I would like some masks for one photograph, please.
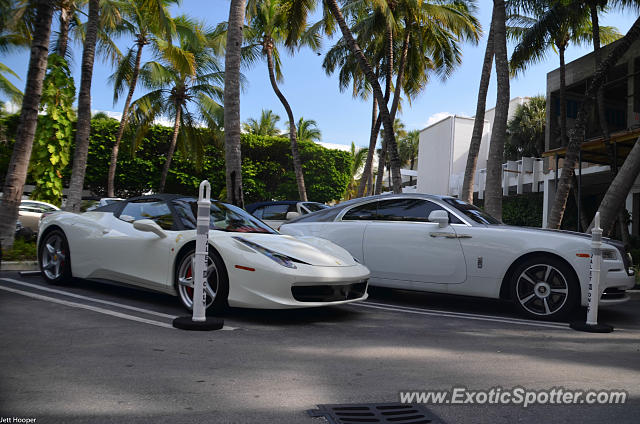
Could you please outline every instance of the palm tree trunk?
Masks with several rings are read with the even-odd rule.
[[[162,170],[161,179],[158,192],[161,193],[164,191],[168,174],[170,167],[173,155],[177,144],[177,140],[180,128],[181,109],[181,105],[176,105],[176,114],[172,136],[171,142],[166,156],[166,160]]]
[[[390,113],[392,122],[394,123],[400,99],[407,59],[409,47],[411,31],[411,21],[407,21],[405,31],[405,37],[403,41],[403,44],[399,62],[398,65],[398,73],[396,77],[396,82],[394,92],[394,96]]]
[[[402,181],[400,173],[400,162],[397,145],[393,128],[393,123],[379,83],[376,78],[373,70],[353,36],[344,18],[336,0],[325,0],[325,3],[339,26],[343,36],[352,53],[358,61],[359,65],[371,87],[374,95],[378,100],[380,112],[384,128],[384,137],[389,147],[394,193],[402,193]]]
[[[410,169],[413,170],[415,161],[415,157],[412,157],[410,161]],[[409,186],[410,186],[414,185],[412,184],[413,180],[413,176],[411,175],[409,179]]]
[[[578,114],[574,128],[569,133],[569,142],[567,148],[567,152],[564,159],[562,171],[558,184],[554,201],[549,217],[547,227],[554,229],[558,229],[562,220],[565,209],[570,187],[570,182],[573,177],[575,164],[577,160],[581,142],[583,141],[584,137],[586,122],[588,117],[587,108],[591,107],[594,96],[597,92],[604,82],[607,73],[628,50],[632,43],[640,37],[640,18],[638,18],[631,27],[625,36],[618,41],[615,47],[611,50],[594,75],[585,95],[584,100]],[[607,214],[611,213],[607,210]]]
[[[377,112],[377,101],[375,97],[373,98],[371,131],[370,134],[369,149],[367,153],[367,157],[360,184],[358,188],[357,197],[363,197],[364,195],[367,184],[372,184],[373,182],[370,177],[372,167],[373,157],[375,153],[375,146],[377,142],[377,138],[379,131],[381,121],[378,119]]]
[[[266,51],[269,75],[270,81],[273,89],[276,95],[279,99],[284,107],[288,116],[289,122],[289,134],[294,168],[299,195],[301,201],[307,201],[307,196],[301,162],[298,148],[296,127],[292,110],[287,100],[278,87],[275,76],[273,58],[271,49],[267,47]]]
[[[624,207],[624,203],[629,192],[640,172],[640,137],[634,145],[627,158],[612,182],[605,195],[598,209],[600,213],[601,226],[605,234],[611,232],[621,209]],[[593,221],[590,226],[593,226]]]
[[[80,212],[80,207],[88,154],[91,119],[91,86],[94,62],[95,51],[99,21],[100,0],[89,0],[89,16],[82,58],[81,75],[81,83],[78,100],[78,118],[76,126],[75,147],[73,164],[68,196],[65,210],[73,212]]]
[[[128,94],[125,103],[115,142],[111,152],[110,164],[108,172],[107,193],[108,197],[115,197],[115,177],[119,148],[128,119],[129,110],[131,102],[137,83],[141,63],[142,51],[143,47],[146,43],[145,41],[138,39],[138,49],[136,55],[135,65],[130,83]]]
[[[597,105],[599,121],[604,143],[609,146],[608,150],[611,167],[610,166],[612,181],[618,172],[618,165],[613,150],[613,146],[610,145],[610,132],[606,118],[606,114],[604,94],[604,87],[600,87],[597,94]],[[593,41],[595,64],[595,70],[601,65],[601,59],[599,21],[596,2],[590,2],[590,12],[592,23]],[[630,237],[626,222],[627,212],[625,207],[622,204],[618,211],[618,221],[621,238],[625,245],[629,245]]]
[[[55,53],[59,55],[64,58],[66,58],[66,55],[69,37],[69,29],[71,17],[71,6],[70,2],[61,2],[60,8],[59,23],[59,32],[58,39],[56,45]]]
[[[379,155],[377,172],[375,188],[375,195],[381,194],[382,190],[382,185],[384,174],[386,158],[386,147],[387,145],[385,139],[383,138]]]
[[[245,10],[246,0],[231,0],[229,14],[227,38],[227,47],[225,55],[224,118],[225,155],[226,175],[226,187],[227,201],[232,204],[244,208],[244,203],[242,185],[240,113],[240,72],[241,50],[243,39],[243,29],[245,17]]]
[[[510,89],[509,84],[509,74],[506,44],[506,34],[505,21],[506,17],[504,0],[494,0],[494,8],[495,26],[493,27],[495,44],[495,57],[497,80],[497,97],[494,120],[490,142],[487,169],[485,196],[485,211],[499,220],[502,216],[502,179],[503,175],[502,168],[508,113]]]
[[[11,247],[13,244],[19,205],[21,200],[28,169],[37,123],[38,109],[41,97],[44,77],[46,72],[48,51],[54,8],[54,3],[44,0],[39,0],[37,4],[37,12],[25,90],[12,156],[8,168],[3,188],[3,196],[0,202],[0,241],[3,247]]]
[[[490,81],[491,71],[494,53],[494,32],[493,30],[494,18],[492,15],[492,21],[488,36],[483,65],[481,73],[475,117],[466,165],[461,195],[461,199],[469,203],[473,203],[473,190],[475,179],[475,174],[477,166],[478,156],[481,144],[484,126],[484,121],[486,105],[486,99]]]
[[[565,53],[565,46],[558,46],[558,50],[560,62],[560,93],[559,97],[560,107],[560,124],[561,142],[561,146],[566,146],[568,141],[567,138],[567,112],[566,89],[566,76]]]

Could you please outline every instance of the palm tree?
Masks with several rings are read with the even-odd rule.
[[[412,171],[414,169],[415,161],[418,157],[419,141],[420,130],[413,130],[408,132],[406,136],[400,139],[399,144],[399,153],[402,162],[406,167],[407,163]],[[410,184],[411,186],[414,178],[410,175]]]
[[[9,0],[0,0],[0,53],[6,53],[16,48],[28,48],[31,44],[32,38],[32,25],[31,8]],[[16,78],[20,79],[18,75],[10,68],[6,65],[0,62],[0,94],[4,95],[10,100],[15,103],[21,103],[23,94],[22,91],[13,85],[5,75],[8,74]]]
[[[67,200],[64,210],[78,213],[80,209],[88,153],[91,116],[91,84],[93,73],[94,60],[99,22],[100,0],[89,0],[89,17],[83,51],[81,70],[81,82],[78,100],[78,116],[76,128],[74,158]]]
[[[222,106],[218,102],[223,100],[223,91],[224,73],[207,42],[203,43],[201,37],[192,37],[190,33],[178,33],[179,48],[189,60],[175,60],[174,56],[167,54],[158,62],[150,62],[146,70],[141,71],[141,82],[151,91],[136,100],[132,105],[132,110],[139,128],[135,141],[141,140],[151,124],[160,116],[171,117],[174,123],[171,140],[161,175],[158,191],[163,192],[178,139],[185,146],[190,143],[196,154],[196,160],[202,156],[202,139],[196,126],[198,121],[206,123],[210,128],[216,127]],[[201,24],[195,24],[185,17],[178,17],[175,21],[182,21],[181,26],[190,22],[194,29],[193,33],[206,34]],[[197,116],[189,110],[189,105],[199,111]]]
[[[584,100],[578,113],[575,126],[569,133],[569,141],[552,208],[548,220],[548,228],[558,229],[562,220],[572,180],[574,176],[574,169],[580,148],[580,144],[584,138],[584,134],[588,116],[587,110],[592,104],[595,95],[604,82],[608,72],[628,50],[632,43],[640,37],[640,18],[638,18],[631,27],[627,33],[611,50],[594,75],[585,94]],[[603,229],[608,229],[613,225],[613,221],[607,216],[616,216],[617,210],[614,202],[602,210],[604,217],[601,215],[601,224]],[[620,171],[626,167],[630,167],[635,165],[626,161]],[[625,172],[625,177],[633,174]],[[616,211],[610,214],[610,210]]]
[[[507,57],[506,38],[506,13],[504,0],[494,0],[494,7],[493,16],[496,22],[493,26],[494,46],[497,80],[497,97],[494,120],[491,135],[487,165],[487,172],[485,194],[485,211],[499,220],[502,216],[502,163],[507,122],[510,92],[509,81],[509,66]]]
[[[257,120],[253,118],[249,118],[243,125],[243,131],[252,134],[263,136],[279,136],[281,133],[276,125],[281,118],[271,110],[262,109],[260,118]]]
[[[357,184],[356,177],[361,171],[363,167],[368,150],[367,148],[357,148],[354,142],[352,142],[349,154],[351,166],[350,165],[349,171],[350,175],[349,182],[345,191],[344,197],[347,199],[351,199],[355,196],[356,184]],[[361,178],[363,178],[366,176],[362,173]]]
[[[0,238],[3,242],[3,247],[11,247],[13,244],[15,227],[18,216],[18,208],[21,200],[29,163],[37,122],[38,107],[40,102],[43,80],[46,72],[48,48],[51,31],[51,25],[53,17],[53,4],[47,0],[34,1],[36,8],[36,18],[34,26],[33,37],[24,98],[13,150],[3,188],[3,195],[0,205]]]
[[[242,184],[240,113],[240,73],[241,51],[243,43],[243,31],[245,15],[246,0],[231,0],[230,4],[227,35],[225,61],[224,94],[224,121],[226,184],[227,202],[240,207],[244,207]]]
[[[390,154],[384,137],[382,140],[381,147],[378,151],[378,164],[376,181],[375,186],[375,194],[380,194],[382,191],[382,185],[385,167],[389,170],[389,184],[391,185],[392,176],[391,173],[392,171],[389,158]],[[407,136],[404,123],[402,123],[400,119],[396,118],[393,126],[394,138],[399,140]]]
[[[281,67],[280,55],[278,47],[284,45],[288,37],[287,12],[289,5],[281,0],[250,0],[248,8],[251,12],[248,19],[247,40],[250,46],[260,47],[262,55],[266,58],[269,78],[273,90],[285,109],[288,118],[290,139],[293,163],[300,200],[306,201],[307,197],[300,156],[298,149],[297,134],[294,117],[291,106],[278,86],[283,79]],[[306,45],[316,49],[319,45],[319,39],[315,34],[305,33],[300,37],[295,46],[291,46],[292,50],[301,46]]]
[[[317,125],[317,122],[314,120],[306,120],[301,116],[298,121],[297,128],[297,139],[300,141],[321,141],[321,132]]]
[[[174,23],[170,16],[168,8],[172,3],[177,3],[178,0],[148,0],[142,3],[134,0],[127,0],[123,5],[123,13],[127,19],[123,21],[122,26],[130,33],[134,35],[134,47],[129,48],[127,54],[120,60],[117,70],[110,78],[114,83],[114,104],[128,85],[128,91],[116,137],[112,150],[107,180],[107,196],[114,197],[117,162],[120,144],[129,118],[129,110],[134,92],[136,88],[141,67],[142,55],[144,46],[152,43],[157,52],[160,47],[157,37],[164,37],[168,36],[170,41],[176,28]],[[182,54],[176,49],[171,49],[171,44],[167,44],[167,54]]]
[[[531,98],[529,102],[517,106],[512,117],[508,122],[507,127],[507,139],[505,145],[505,155],[504,160],[517,160],[524,156],[540,157],[544,151],[546,116],[546,100],[544,96],[536,96]]]
[[[400,0],[376,3],[372,9],[358,8],[358,1],[348,2],[353,23],[351,33],[356,35],[355,45],[365,48],[367,58],[374,58],[369,64],[376,80],[381,75],[386,82],[384,100],[386,106],[390,98],[390,88],[394,86],[393,98],[389,111],[392,123],[395,119],[403,90],[409,100],[422,91],[429,80],[429,76],[434,73],[444,79],[449,76],[461,60],[459,43],[466,40],[476,42],[479,34],[479,25],[472,13],[474,8],[466,2],[419,2]],[[343,38],[335,45],[336,51],[329,54],[348,52],[348,58],[328,56],[326,64],[334,66],[336,62],[341,64],[341,88],[347,86],[349,76],[353,79],[355,93],[359,90],[366,93],[373,89],[362,67],[358,73],[353,67],[361,67],[361,62],[352,50],[343,32]],[[369,155],[365,168],[365,175],[371,166],[373,152],[383,113],[376,117],[379,99],[374,94],[374,104],[372,114],[372,132]],[[363,194],[366,179],[362,179],[358,194]],[[396,83],[392,84],[392,75],[396,75]],[[393,173],[399,178],[399,169]],[[392,148],[390,158],[395,156]],[[332,66],[326,66],[328,72]]]
[[[481,144],[484,127],[484,121],[486,106],[486,100],[490,79],[494,53],[494,33],[493,29],[494,23],[493,13],[489,31],[481,73],[474,123],[465,170],[462,189],[460,196],[462,200],[468,203],[473,203],[473,192],[478,156]]]

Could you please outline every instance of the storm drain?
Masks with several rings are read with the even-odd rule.
[[[374,403],[372,404],[330,404],[318,405],[318,409],[310,410],[307,411],[311,417],[323,417],[331,424],[377,423],[394,424],[445,424],[442,420],[436,416],[423,406],[419,405],[395,403]]]

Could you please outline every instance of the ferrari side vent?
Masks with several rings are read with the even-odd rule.
[[[444,424],[444,421],[432,413],[422,405],[393,403],[365,403],[363,404],[328,404],[318,405],[318,409],[306,411],[312,417],[323,417],[331,424],[375,423],[384,424]]]

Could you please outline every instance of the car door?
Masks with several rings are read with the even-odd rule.
[[[173,280],[172,271],[172,253],[177,235],[173,214],[166,201],[155,199],[143,199],[127,203],[121,211],[114,218],[114,223],[111,227],[104,229],[100,243],[103,247],[105,260],[104,267],[112,279],[156,289],[171,285]],[[157,223],[167,234],[167,238],[162,238],[151,232],[139,231],[133,227],[133,222],[140,219],[150,219]]]
[[[379,201],[375,219],[368,224],[365,230],[363,239],[364,261],[372,273],[372,277],[384,280],[391,286],[407,286],[405,282],[411,282],[412,288],[429,290],[446,291],[446,284],[462,283],[466,278],[466,266],[462,248],[454,227],[450,224],[444,228],[439,228],[438,223],[428,222],[428,215],[434,210],[445,209],[436,203],[425,199],[405,197]],[[461,222],[458,218],[450,214],[450,221]]]
[[[35,232],[38,232],[39,221],[42,214],[45,210],[50,208],[45,208],[37,203],[29,202],[22,202],[19,206],[19,218],[23,226],[28,228]]]

